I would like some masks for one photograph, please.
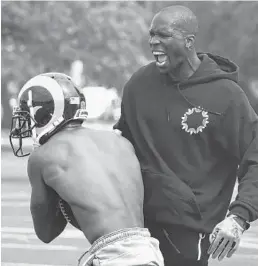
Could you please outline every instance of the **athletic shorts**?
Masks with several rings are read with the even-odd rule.
[[[94,242],[89,250],[82,255],[78,262],[78,266],[137,266],[141,265],[142,266],[146,265],[164,266],[163,257],[159,248],[159,241],[151,236],[147,228],[127,228],[110,233],[101,237]]]

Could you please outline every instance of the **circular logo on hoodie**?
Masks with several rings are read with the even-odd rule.
[[[209,117],[208,112],[205,111],[200,108],[202,107],[193,107],[195,108],[190,108],[185,112],[183,117],[181,118],[182,120],[181,124],[182,126],[183,131],[184,130],[191,135],[193,134],[197,134],[201,132],[206,128],[208,123],[209,123]]]

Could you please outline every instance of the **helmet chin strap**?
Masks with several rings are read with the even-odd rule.
[[[28,92],[28,99],[27,104],[29,108],[31,117],[35,118],[34,117],[34,111],[32,103],[32,92],[30,89]],[[33,143],[37,142],[36,141],[37,136],[36,133],[35,123],[33,119],[31,119],[32,135]]]

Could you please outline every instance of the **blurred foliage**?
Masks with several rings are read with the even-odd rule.
[[[47,71],[57,71],[69,74],[72,61],[79,59],[84,63],[85,85],[96,84],[116,87],[119,91],[134,71],[152,59],[148,44],[148,28],[154,14],[162,8],[174,4],[186,5],[197,15],[200,25],[200,31],[197,41],[197,50],[213,52],[228,57],[240,66],[240,77],[244,84],[258,75],[258,2],[231,2],[209,1],[205,2],[131,1],[69,1],[48,1],[2,1],[2,83],[2,87],[6,86],[7,82],[14,80],[21,86],[30,78],[39,73]]]
[[[71,63],[77,59],[83,60],[86,80],[120,88],[135,70],[152,59],[148,49],[148,27],[154,13],[164,7],[178,2],[147,1],[124,1],[114,2],[74,1],[68,2],[38,1],[4,2],[2,4],[2,79],[14,79],[19,82],[23,82],[34,75],[47,69],[54,71],[69,72]],[[201,50],[213,52],[229,57],[239,64],[243,79],[247,79],[257,75],[258,71],[258,2],[214,2],[179,2],[191,8],[196,14],[200,23],[200,32],[197,44]]]
[[[121,87],[125,80],[129,78],[132,72],[141,65],[146,63],[146,58],[142,53],[141,41],[148,31],[147,20],[144,7],[140,8],[137,3],[129,2],[45,2],[2,2],[2,78],[12,78],[16,80],[23,81],[47,69],[53,71],[69,72],[71,63],[77,59],[83,60],[85,79],[96,81],[101,84]]]

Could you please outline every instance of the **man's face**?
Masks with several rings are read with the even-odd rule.
[[[150,31],[150,37],[149,42],[151,49],[156,61],[156,65],[162,73],[174,72],[181,64],[184,60],[186,56],[185,39],[183,35],[170,18],[161,13],[160,13],[154,17],[151,24]]]

